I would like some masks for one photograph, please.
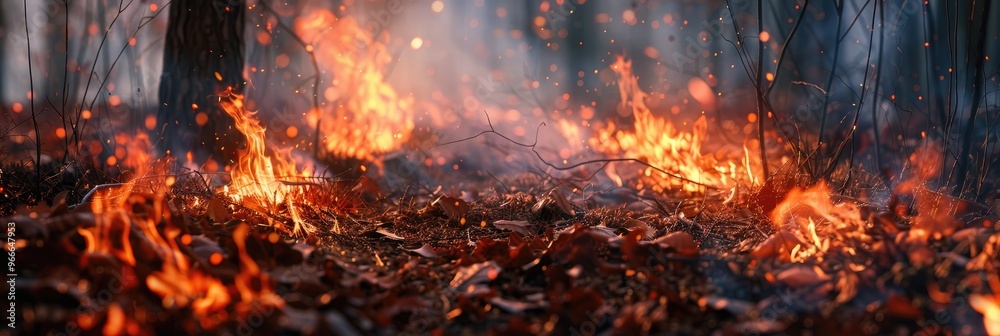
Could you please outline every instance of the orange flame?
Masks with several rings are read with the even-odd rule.
[[[378,155],[397,149],[409,139],[414,128],[413,113],[413,97],[401,97],[385,80],[384,70],[392,61],[392,56],[384,44],[379,41],[379,36],[371,36],[352,18],[338,18],[328,10],[320,9],[297,19],[294,26],[297,34],[307,41],[323,67],[334,74],[333,86],[324,91],[324,98],[331,102],[333,107],[311,112],[309,120],[311,127],[315,128],[320,121],[319,130],[323,136],[326,151],[339,157],[357,158],[364,160],[376,160]]]
[[[122,210],[112,210],[105,214],[102,213],[100,202],[94,202],[95,223],[93,227],[87,228],[77,227],[77,231],[84,239],[86,243],[86,255],[99,254],[110,255],[115,257],[130,266],[136,266],[136,261],[133,252],[132,245],[129,238],[131,226],[127,217]]]
[[[821,257],[834,246],[853,256],[857,252],[853,242],[860,240],[870,241],[865,232],[865,224],[856,205],[848,202],[834,204],[830,196],[832,192],[825,182],[821,182],[805,190],[794,189],[789,192],[784,200],[772,211],[771,216],[772,223],[777,226],[799,234],[803,243],[792,249],[790,258],[794,261],[802,261],[807,258],[814,257]]]
[[[625,156],[642,160],[669,173],[664,173],[648,168],[640,172],[643,176],[637,188],[642,189],[644,185],[649,185],[653,191],[660,192],[678,187],[689,192],[704,191],[703,184],[721,188],[732,187],[736,179],[737,165],[732,162],[725,163],[719,162],[712,156],[702,156],[701,147],[707,136],[707,120],[704,115],[697,119],[690,131],[682,131],[677,129],[672,122],[654,115],[645,103],[646,93],[640,89],[636,78],[632,73],[631,61],[619,55],[612,68],[618,76],[619,88],[622,100],[621,110],[626,110],[630,105],[634,123],[632,129],[621,129],[613,122],[609,122],[607,126],[590,139],[590,143],[593,148],[615,156]],[[692,183],[669,175],[674,174],[702,184]],[[611,177],[616,180],[617,175]]]
[[[932,190],[925,184],[940,173],[944,152],[940,145],[932,141],[926,141],[923,145],[912,153],[909,158],[909,163],[913,169],[908,179],[897,185],[893,192],[897,195],[913,195],[913,206],[917,214],[913,219],[913,225],[911,231],[914,237],[924,241],[932,237],[938,238],[952,234],[962,224],[955,218],[955,214],[965,209],[965,203],[959,199]]]
[[[164,228],[166,238],[160,234],[152,220],[140,220],[135,223],[160,254],[165,260],[161,270],[155,271],[146,278],[147,287],[162,298],[164,307],[170,308],[191,307],[196,315],[203,317],[222,311],[230,301],[230,297],[221,281],[190,267],[190,261],[182,254],[176,240],[181,233],[180,229],[170,226]],[[205,323],[209,323],[211,319],[200,319]]]
[[[268,275],[262,272],[259,267],[249,255],[246,250],[246,238],[251,228],[245,223],[241,223],[233,232],[233,239],[238,249],[240,264],[240,273],[236,275],[235,285],[240,295],[241,302],[246,305],[257,303],[272,307],[282,307],[284,302],[277,294],[273,292],[269,286],[270,282]]]
[[[243,96],[227,90],[220,95],[220,105],[225,112],[234,119],[236,129],[246,137],[246,148],[240,152],[238,161],[231,171],[231,185],[226,189],[233,199],[260,213],[271,213],[282,206],[286,207],[294,224],[292,231],[295,235],[313,231],[314,227],[303,220],[291,197],[292,189],[285,187],[280,178],[291,178],[299,175],[295,167],[286,153],[275,152],[274,155],[267,155],[267,148],[265,140],[265,129],[253,115],[255,113],[244,110]],[[270,223],[281,229],[282,223]]]

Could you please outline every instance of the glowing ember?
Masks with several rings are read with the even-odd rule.
[[[397,149],[409,139],[414,128],[412,113],[413,97],[400,97],[392,86],[386,83],[384,70],[392,61],[392,55],[383,43],[379,42],[380,36],[371,36],[352,18],[338,18],[328,10],[318,10],[295,20],[295,32],[311,45],[321,65],[335,76],[332,86],[324,91],[324,98],[331,102],[331,107],[310,114],[310,127],[316,128],[318,122],[326,151],[336,156],[372,160],[378,155]]]
[[[777,205],[771,214],[772,222],[781,229],[797,234],[802,243],[792,249],[790,257],[792,261],[802,261],[808,258],[816,257],[821,259],[832,247],[851,255],[855,255],[858,247],[854,243],[860,241],[872,241],[865,232],[865,221],[861,219],[857,206],[848,202],[834,204],[830,196],[832,192],[825,182],[821,182],[805,190],[794,189],[788,193],[784,201]]]
[[[240,152],[238,161],[233,167],[231,173],[231,184],[227,189],[231,197],[249,208],[262,213],[271,213],[280,208],[285,207],[294,225],[291,231],[296,234],[313,231],[313,227],[302,220],[294,203],[292,195],[295,189],[285,186],[281,179],[293,178],[298,176],[296,169],[287,153],[275,152],[268,156],[265,138],[265,129],[253,115],[254,113],[246,111],[243,104],[243,96],[227,90],[220,95],[220,105],[224,111],[234,119],[236,129],[246,137],[246,148]],[[284,224],[270,219],[272,225],[284,229]]]
[[[669,173],[660,172],[648,167],[641,171],[642,177],[637,188],[641,189],[647,185],[656,192],[680,188],[689,192],[704,191],[704,185],[722,188],[732,187],[736,181],[737,165],[731,162],[723,163],[710,156],[702,156],[701,147],[706,138],[707,120],[703,115],[694,123],[691,131],[682,131],[677,129],[672,122],[654,115],[645,103],[646,93],[640,89],[636,77],[632,75],[631,61],[626,61],[621,55],[611,67],[618,76],[619,88],[622,100],[622,111],[628,111],[629,105],[635,121],[631,129],[620,127],[612,122],[590,139],[590,146],[613,156],[636,158],[644,161]],[[676,178],[677,175],[691,181]]]

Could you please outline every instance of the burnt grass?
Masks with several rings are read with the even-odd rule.
[[[157,255],[137,228],[128,229],[138,263],[133,267],[107,254],[88,254],[80,229],[97,225],[86,204],[74,207],[90,187],[110,181],[109,177],[52,169],[45,180],[43,202],[29,208],[33,169],[6,166],[0,175],[4,188],[0,217],[18,224],[18,276],[19,332],[26,334],[82,333],[99,334],[126,319],[122,332],[145,334],[385,334],[540,334],[563,335],[631,334],[985,334],[982,316],[968,305],[970,294],[990,293],[987,272],[966,267],[982,251],[996,244],[995,215],[967,215],[959,234],[933,239],[917,254],[904,247],[910,216],[887,216],[887,210],[865,205],[870,241],[858,245],[859,255],[831,249],[823,260],[795,263],[772,256],[761,257],[758,246],[776,231],[765,214],[742,201],[725,204],[712,198],[710,212],[681,197],[653,202],[633,198],[623,207],[536,176],[524,176],[482,186],[451,188],[455,190],[486,190],[465,195],[427,188],[388,193],[369,180],[311,180],[300,185],[306,220],[317,225],[316,234],[296,238],[265,223],[288,223],[287,208],[263,214],[245,208],[204,185],[196,174],[181,176],[159,199],[137,186],[122,208],[132,216],[141,217],[160,201],[170,213],[158,221],[157,229],[177,228],[185,235],[174,237],[191,268],[220,279],[236,302],[235,278],[243,269],[233,235],[240,225],[250,225],[246,251],[268,277],[265,284],[285,301],[279,306],[230,304],[210,317],[196,315],[191,306],[168,305],[142,280],[168,261]],[[107,270],[123,276],[125,285],[112,285]],[[223,256],[221,262],[210,260],[215,252]],[[156,181],[144,185],[156,190]],[[206,326],[205,319],[219,320]]]

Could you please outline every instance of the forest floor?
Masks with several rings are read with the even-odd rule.
[[[776,228],[765,214],[734,203],[706,212],[654,204],[645,208],[602,205],[565,188],[541,189],[542,178],[530,176],[504,181],[503,187],[450,196],[440,189],[417,196],[385,196],[367,180],[344,182],[317,181],[304,185],[302,216],[318,227],[308,238],[295,239],[275,228],[275,223],[289,224],[286,208],[267,213],[253,211],[198,182],[198,176],[177,175],[166,185],[162,179],[114,186],[106,198],[75,206],[95,182],[80,184],[82,177],[63,170],[45,187],[55,200],[31,208],[18,204],[23,199],[9,196],[28,187],[35,178],[33,170],[11,166],[0,172],[5,194],[0,215],[5,223],[15,223],[17,334],[83,333],[178,334],[540,334],[563,335],[628,334],[987,334],[988,322],[980,312],[1000,305],[996,256],[1000,247],[996,215],[968,212],[951,235],[919,239],[911,232],[919,216],[856,203],[862,224],[852,229],[833,225],[819,232]]]

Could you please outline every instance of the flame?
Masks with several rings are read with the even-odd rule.
[[[392,56],[384,44],[379,41],[379,36],[372,36],[352,18],[338,18],[328,10],[319,9],[296,20],[294,26],[296,33],[309,43],[313,52],[323,67],[335,76],[332,86],[324,91],[323,97],[334,104],[330,107],[311,113],[316,115],[310,118],[310,126],[319,130],[322,135],[326,151],[338,157],[355,158],[371,161],[376,160],[378,155],[397,149],[409,139],[414,128],[413,111],[414,98],[401,96],[386,82],[384,69],[392,62]]]
[[[249,255],[246,250],[246,238],[249,233],[250,227],[245,223],[241,223],[233,232],[233,240],[238,249],[240,265],[240,272],[235,279],[235,285],[240,295],[241,302],[246,306],[255,303],[263,304],[270,307],[282,307],[284,302],[268,285],[270,281],[266,273],[262,273],[259,267]]]
[[[196,267],[193,261],[183,251],[180,245],[185,243],[184,232],[171,221],[173,214],[162,192],[151,196],[131,193],[132,187],[112,191],[125,199],[123,204],[110,204],[106,202],[95,202],[93,206],[94,225],[89,227],[81,225],[76,230],[85,240],[82,262],[85,267],[94,255],[108,255],[122,262],[125,273],[139,273],[145,276],[144,282],[147,288],[161,298],[163,307],[169,309],[190,309],[204,329],[214,329],[224,322],[228,316],[227,309],[234,301],[240,303],[233,309],[244,317],[249,311],[248,307],[261,304],[271,307],[283,307],[285,301],[273,291],[267,274],[263,273],[246,251],[246,238],[250,229],[246,223],[242,224],[233,232],[233,240],[238,249],[240,272],[235,275],[231,289],[221,280]],[[134,333],[138,326],[131,316],[117,306],[110,305],[107,312],[108,318],[103,331],[110,334]],[[152,252],[162,260],[158,269],[147,269],[139,266],[136,258],[134,245],[139,246],[139,250]],[[82,326],[88,330],[94,327],[93,316],[85,314],[77,317]],[[146,207],[144,211],[132,212],[124,210],[138,207]],[[236,293],[238,300],[234,300],[232,293]]]
[[[1000,278],[995,274],[991,274],[988,278],[988,282],[994,294],[993,295],[983,294],[972,294],[969,298],[969,303],[975,310],[983,315],[983,321],[987,334],[992,335],[996,335],[1000,334]]]
[[[299,174],[287,153],[276,152],[271,155],[266,154],[265,129],[253,115],[255,113],[244,110],[243,96],[228,90],[220,94],[220,105],[225,112],[234,119],[236,129],[246,137],[246,148],[240,152],[238,160],[231,172],[231,183],[228,190],[231,197],[249,208],[262,213],[271,213],[282,207],[286,207],[294,224],[292,231],[295,235],[313,231],[314,227],[302,220],[298,209],[293,202],[293,189],[283,186],[281,179],[297,177]],[[274,226],[282,228],[283,223],[276,223],[269,218]]]
[[[153,244],[165,261],[161,270],[152,272],[146,279],[147,287],[162,298],[164,307],[171,308],[191,307],[196,316],[204,317],[222,311],[230,301],[229,295],[221,281],[192,268],[188,259],[182,253],[177,243],[177,239],[181,234],[180,229],[170,226],[164,228],[165,237],[160,234],[152,220],[140,221],[135,224]],[[200,319],[206,328],[210,327],[211,319]]]
[[[771,212],[771,222],[781,229],[786,229],[799,235],[802,243],[792,249],[790,257],[792,261],[800,262],[813,257],[821,259],[830,249],[835,248],[853,256],[857,253],[855,241],[872,241],[865,232],[865,224],[856,205],[848,202],[834,204],[830,196],[832,192],[825,182],[821,182],[804,190],[796,188],[790,191],[782,202]]]
[[[626,110],[631,105],[631,113],[634,118],[634,125],[629,129],[622,128],[612,122],[590,139],[591,147],[611,155],[636,158],[670,173],[659,172],[649,167],[639,172],[643,175],[638,188],[647,185],[656,192],[679,188],[689,192],[704,191],[704,185],[722,188],[732,187],[736,179],[737,165],[731,162],[723,163],[710,156],[701,155],[701,147],[707,136],[707,119],[703,115],[695,121],[690,131],[683,131],[676,128],[672,122],[654,115],[645,103],[646,93],[640,89],[636,78],[632,73],[631,62],[620,55],[611,67],[618,76],[619,88],[622,100],[621,110]],[[671,174],[685,178],[691,181],[675,178]],[[621,179],[617,174],[612,179]]]
[[[965,204],[959,199],[931,190],[925,183],[931,180],[940,173],[944,151],[938,143],[931,141],[927,141],[910,155],[908,161],[913,169],[910,173],[908,178],[895,187],[893,191],[897,195],[913,195],[913,206],[917,214],[913,219],[911,232],[923,242],[932,237],[938,238],[951,235],[963,224],[955,218],[955,214],[965,209]]]
[[[136,262],[131,242],[129,238],[131,230],[127,215],[120,207],[111,208],[110,206],[118,205],[119,199],[123,202],[124,197],[98,197],[92,204],[92,211],[95,215],[94,226],[86,228],[78,225],[77,232],[85,239],[85,255],[91,255],[100,254],[113,256],[131,266],[135,266]],[[107,201],[114,198],[115,203]],[[121,191],[112,191],[111,193],[118,193]],[[83,263],[86,265],[86,258]]]

